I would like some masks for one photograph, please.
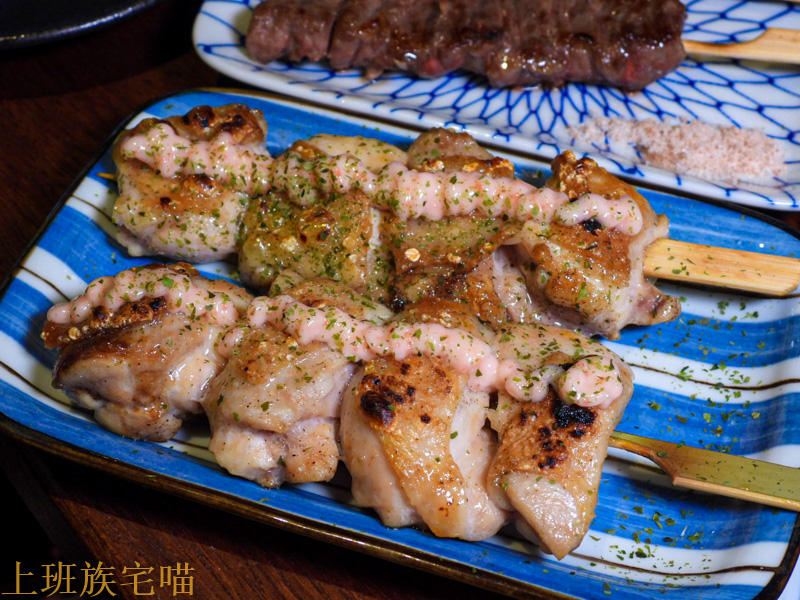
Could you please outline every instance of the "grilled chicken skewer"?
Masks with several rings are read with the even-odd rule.
[[[466,135],[436,129],[421,136],[407,153],[377,140],[321,135],[299,143],[274,161],[262,147],[266,126],[262,114],[238,104],[219,108],[197,107],[184,117],[146,121],[122,135],[115,149],[121,194],[114,211],[121,241],[134,254],[157,254],[203,262],[229,256],[236,248],[236,233],[244,219],[243,236],[237,247],[244,280],[265,289],[280,271],[289,267],[305,276],[332,276],[384,303],[392,303],[392,287],[410,288],[412,297],[424,294],[425,280],[445,275],[451,294],[485,293],[487,273],[515,261],[507,253],[493,269],[485,260],[498,246],[526,241],[540,260],[527,277],[535,296],[547,295],[559,307],[549,318],[566,325],[591,320],[586,332],[614,336],[626,319],[647,313],[647,302],[662,303],[663,320],[675,315],[675,306],[638,278],[657,277],[779,295],[792,292],[800,279],[800,261],[785,258],[746,254],[665,240],[663,218],[656,218],[636,191],[587,160],[576,161],[567,153],[554,162],[556,175],[542,190],[514,178],[512,163],[492,156]],[[633,244],[622,266],[635,267],[627,276],[628,291],[641,287],[642,295],[631,297],[619,287],[627,277],[617,260],[609,273],[563,274],[536,285],[556,252],[566,252],[586,263],[610,253],[619,257],[619,246],[610,239],[627,236]],[[440,252],[445,264],[432,264],[423,249],[410,243],[427,238],[439,241],[443,237],[457,250]],[[577,226],[609,239],[595,246]],[[466,282],[462,275],[471,269],[482,283]],[[604,309],[601,296],[617,300]],[[584,248],[576,248],[580,237],[587,238]],[[394,275],[389,251],[398,270]]]
[[[433,129],[414,141],[407,156],[389,145],[327,135],[296,144],[275,160],[254,152],[250,138],[240,144],[227,132],[242,123],[261,121],[243,106],[216,109],[197,108],[179,122],[153,121],[123,135],[115,151],[122,173],[168,174],[179,180],[207,176],[237,192],[261,195],[247,208],[239,249],[240,271],[245,281],[265,290],[280,270],[289,267],[306,277],[321,275],[335,278],[395,308],[426,295],[458,294],[455,285],[484,306],[499,304],[496,287],[507,285],[490,274],[501,267],[488,255],[502,244],[517,248],[506,256],[510,271],[520,269],[529,287],[527,318],[574,328],[615,339],[626,324],[650,324],[674,319],[679,311],[677,300],[662,294],[643,276],[641,250],[650,241],[666,234],[666,219],[655,216],[644,198],[588,161],[566,156],[558,175],[548,187],[538,188],[514,178],[511,162],[491,156],[468,135]],[[164,196],[146,210],[131,198],[150,198],[150,178],[122,175],[122,194],[114,209],[118,221],[131,223],[121,233],[128,242],[142,212],[159,225],[142,229],[140,239],[158,253],[162,245],[179,255],[193,248],[191,241],[219,240],[213,248],[228,248],[243,211],[224,215],[216,210],[211,226],[194,212],[174,216],[170,199]],[[429,247],[420,261],[420,243],[435,236],[430,229],[442,225],[449,234],[437,248]],[[178,129],[189,122],[208,126],[183,138]],[[219,258],[200,245],[193,256]],[[397,270],[392,273],[389,251]],[[443,254],[448,262],[435,265]],[[507,282],[512,271],[499,278]]]
[[[537,497],[517,498],[507,507],[490,498],[489,469],[497,455],[496,435],[488,426],[497,407],[491,407],[491,394],[498,393],[504,402],[522,402],[529,408],[555,395],[590,415],[612,415],[607,419],[581,419],[594,448],[601,451],[632,390],[627,368],[612,352],[576,333],[527,325],[498,336],[461,303],[425,300],[387,321],[389,310],[331,280],[307,280],[274,297],[251,298],[244,290],[224,281],[209,281],[187,266],[148,265],[94,280],[80,297],[52,308],[42,335],[48,346],[61,348],[53,381],[83,406],[94,410],[99,422],[119,435],[162,442],[176,433],[184,416],[203,407],[212,427],[211,451],[226,470],[272,488],[288,482],[325,481],[334,475],[339,461],[339,416],[344,461],[353,475],[356,500],[375,509],[391,525],[425,524],[438,535],[473,540],[490,538],[515,513],[535,514]],[[591,521],[597,497],[565,487],[564,492],[582,507],[548,526],[526,517],[527,526],[559,557],[576,543]],[[539,465],[557,480],[574,467],[593,489],[599,480],[602,458],[569,466],[568,455],[580,446],[580,436],[571,435],[560,444],[560,469],[550,459]],[[499,424],[502,473],[492,478],[497,482],[525,460],[528,448],[506,444],[508,426]],[[570,540],[560,546],[548,542],[549,535]],[[552,361],[529,360],[531,353]]]
[[[77,299],[52,307],[42,335],[48,346],[61,349],[53,381],[112,431],[132,438],[163,441],[175,434],[186,416],[204,409],[212,425],[211,451],[228,471],[273,488],[288,482],[325,481],[334,476],[341,455],[352,475],[356,501],[375,508],[387,526],[424,525],[438,535],[478,541],[492,535],[508,520],[513,520],[522,534],[560,558],[580,543],[592,520],[606,447],[633,389],[630,371],[621,359],[600,344],[577,333],[545,325],[507,324],[497,332],[484,325],[465,304],[427,298],[391,318],[389,310],[333,281],[318,279],[297,283],[297,274],[287,274],[276,282],[276,297],[255,298],[228,282],[207,280],[187,265],[149,265],[95,280]],[[702,488],[759,501],[775,501],[763,485],[753,494],[752,473],[739,488]],[[625,448],[652,456],[655,440],[625,440]],[[671,465],[686,450],[669,448]],[[682,470],[679,483],[687,486],[692,473]]]

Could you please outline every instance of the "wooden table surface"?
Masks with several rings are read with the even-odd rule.
[[[57,546],[56,561],[112,565],[120,571],[137,563],[155,568],[186,563],[192,568],[193,595],[176,596],[204,599],[320,598],[489,599],[494,595],[462,584],[288,533],[158,492],[36,450],[0,434],[0,465]],[[192,52],[190,28],[200,5],[199,0],[168,0],[142,13],[98,32],[40,47],[0,51],[0,110],[3,142],[0,146],[0,192],[4,208],[0,226],[0,273],[7,274],[69,185],[114,128],[131,113],[155,97],[186,88],[234,84],[205,66]],[[14,552],[0,563],[4,592],[14,577]],[[146,587],[136,593],[131,585],[112,588],[119,598],[139,598]],[[173,598],[173,589],[154,585],[152,598]],[[798,215],[776,215],[798,228]],[[35,576],[43,565],[26,564]]]

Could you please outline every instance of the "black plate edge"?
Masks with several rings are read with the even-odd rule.
[[[91,21],[85,22],[79,21],[65,26],[55,27],[41,31],[23,32],[15,34],[0,36],[0,50],[26,48],[71,38],[96,30],[104,28],[118,21],[126,19],[163,1],[164,0],[136,0],[124,8],[105,14],[99,15]]]

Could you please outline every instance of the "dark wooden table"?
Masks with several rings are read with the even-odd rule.
[[[0,464],[14,488],[0,488],[0,506],[6,508],[5,519],[24,523],[27,504],[55,544],[40,540],[47,553],[31,555],[6,544],[0,568],[1,592],[13,591],[15,561],[26,559],[21,569],[34,575],[23,580],[22,591],[40,589],[44,561],[113,566],[118,570],[138,564],[153,568],[157,580],[159,567],[187,563],[192,569],[192,596],[201,599],[324,598],[485,599],[494,597],[485,591],[289,533],[146,488],[31,448],[0,434]],[[3,142],[0,146],[0,195],[4,212],[0,222],[0,273],[7,274],[69,185],[114,128],[125,117],[155,97],[185,88],[234,84],[205,66],[193,53],[190,36],[191,26],[200,4],[198,0],[168,0],[143,13],[93,33],[41,47],[0,51],[0,110]],[[117,597],[138,598],[151,588],[112,587]],[[173,598],[174,588],[154,586],[152,598]],[[797,227],[798,215],[777,215]]]

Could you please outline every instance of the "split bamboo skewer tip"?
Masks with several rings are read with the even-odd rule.
[[[800,469],[674,443],[657,440],[615,431],[609,441],[609,446],[637,454],[649,459],[661,468],[671,479],[674,485],[707,493],[724,496],[800,512]]]
[[[645,254],[645,275],[660,279],[712,286],[773,296],[786,296],[798,290],[800,283],[800,259],[711,246],[667,239],[659,239],[648,247]]]

